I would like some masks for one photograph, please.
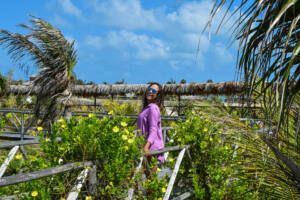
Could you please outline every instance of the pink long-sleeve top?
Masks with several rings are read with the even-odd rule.
[[[151,143],[149,150],[157,150],[162,149],[164,148],[164,144],[163,139],[161,127],[161,118],[160,111],[159,107],[155,104],[154,103],[150,103],[149,105],[145,107],[143,111],[139,114],[137,122],[137,127],[140,131],[140,134],[144,135],[146,140]],[[157,156],[158,160],[164,163],[164,159],[163,154]]]

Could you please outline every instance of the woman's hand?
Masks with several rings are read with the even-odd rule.
[[[145,153],[146,158],[148,158],[149,154],[149,149],[151,145],[151,143],[149,142],[147,142],[144,147],[143,149]]]

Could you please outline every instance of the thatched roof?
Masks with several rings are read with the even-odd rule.
[[[217,83],[200,83],[178,84],[166,84],[162,85],[163,89],[165,95],[199,95],[197,96],[206,95],[225,95],[229,96],[239,94],[243,92],[244,84],[241,82],[221,82]],[[78,96],[100,96],[121,95],[125,95],[130,93],[138,96],[143,94],[148,84],[131,84],[109,85],[105,85],[73,85],[72,88],[73,95]],[[18,85],[9,85],[6,90],[6,94],[27,94],[31,88],[30,86]],[[34,96],[38,90],[37,88],[33,88],[30,93]],[[0,94],[4,92],[0,91]]]

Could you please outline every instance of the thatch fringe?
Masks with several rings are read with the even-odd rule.
[[[162,85],[163,89],[165,95],[195,95],[199,96],[214,95],[223,95],[230,96],[239,94],[244,91],[244,82],[220,82],[218,83],[200,83],[178,84],[166,84]],[[104,96],[133,94],[137,96],[144,94],[144,92],[148,84],[122,84],[118,85],[72,85],[72,92],[74,96]],[[31,87],[22,85],[9,85],[6,89],[6,94],[22,94],[22,95],[30,93],[31,95],[35,95],[38,90],[37,88],[33,88],[30,92]],[[4,92],[0,91],[0,94]]]

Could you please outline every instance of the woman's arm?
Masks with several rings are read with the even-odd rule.
[[[144,147],[145,155],[147,158],[149,155],[149,149],[151,145],[151,143],[149,142],[147,142]]]

